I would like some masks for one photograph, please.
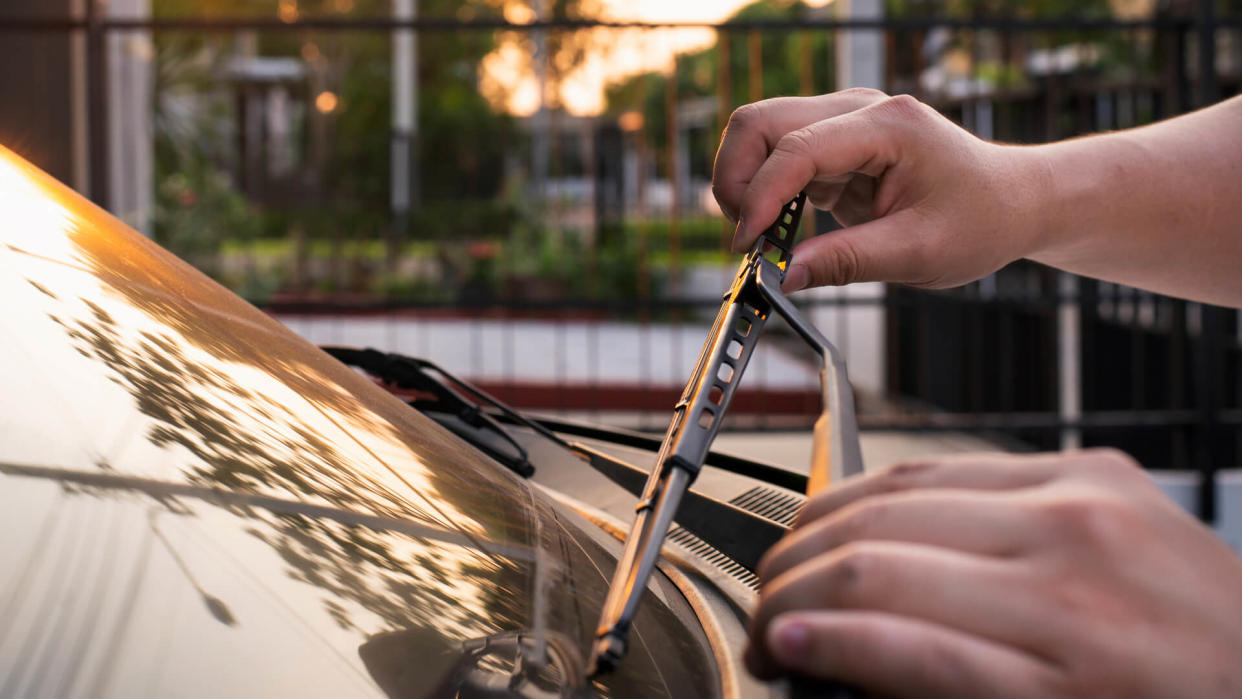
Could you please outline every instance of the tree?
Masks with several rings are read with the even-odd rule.
[[[762,64],[761,94],[764,98],[802,93],[804,77],[800,71],[805,63],[803,52],[809,51],[809,62],[812,66],[811,93],[819,93],[831,89],[834,77],[828,73],[834,45],[831,32],[812,30],[805,32],[781,30],[758,31]],[[607,112],[614,115],[637,108],[642,112],[646,140],[657,154],[658,167],[664,171],[667,140],[667,75],[662,73],[644,73],[613,83],[606,88]],[[719,43],[703,50],[679,55],[677,62],[677,95],[679,101],[716,95],[720,55]],[[729,43],[729,105],[738,106],[751,101],[751,87],[749,83],[749,31],[726,31],[723,36]],[[726,22],[799,19],[810,10],[802,1],[760,0],[738,10]],[[697,150],[715,151],[715,139]]]

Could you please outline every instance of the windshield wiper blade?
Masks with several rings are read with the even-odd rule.
[[[786,319],[796,332],[819,351],[825,363],[821,375],[825,410],[815,427],[810,492],[839,477],[862,471],[853,401],[840,354],[801,314],[779,289],[791,256],[792,245],[806,197],[802,193],[784,207],[775,223],[762,235],[744,259],[720,309],[673,416],[655,465],[640,497],[635,519],[603,605],[589,671],[594,675],[614,669],[626,652],[628,634],[644,590],[655,568],[663,542],[692,481],[697,477],[767,318],[774,311]],[[779,263],[763,257],[768,245],[779,250]]]
[[[376,350],[329,346],[320,346],[323,350],[346,365],[358,368],[396,388],[431,395],[430,399],[417,396],[407,400],[411,406],[424,412],[437,412],[451,415],[473,429],[490,432],[509,446],[514,452],[506,453],[468,431],[460,429],[452,422],[440,423],[519,475],[528,478],[534,474],[534,466],[530,463],[527,451],[491,416],[452,387],[457,387],[477,397],[481,403],[491,406],[508,420],[529,428],[568,449],[567,443],[545,427],[531,420],[479,388],[457,377],[430,361],[404,355]]]
[[[807,475],[776,465],[709,449],[703,466],[711,466],[719,470],[740,475],[789,490],[801,493],[807,491],[808,479]],[[662,445],[662,437],[613,427],[604,427],[562,418],[539,416],[530,418],[559,435],[585,438],[657,453]]]

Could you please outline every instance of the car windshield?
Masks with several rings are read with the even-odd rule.
[[[502,689],[530,695],[559,694],[583,681],[580,667],[615,559],[615,546],[590,533],[523,481],[196,271],[6,151],[0,153],[0,206],[8,223],[0,239],[0,293],[6,301],[0,357],[0,394],[9,397],[0,411],[0,526],[21,535],[1,537],[0,614],[0,694],[140,695],[253,693],[358,694],[362,688],[404,696],[468,694]],[[713,695],[718,672],[684,599],[664,579],[652,588],[636,629],[639,642],[622,672],[594,685],[603,695]]]

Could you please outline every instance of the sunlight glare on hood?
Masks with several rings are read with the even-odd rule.
[[[44,184],[45,175],[6,148],[0,147],[0,210],[5,222],[0,238],[5,244],[31,254],[62,261],[71,259],[74,248],[67,236],[75,225],[76,217]]]

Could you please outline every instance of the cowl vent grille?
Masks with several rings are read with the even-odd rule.
[[[733,498],[729,502],[734,505],[787,527],[793,524],[805,501],[803,496],[763,486],[757,486]],[[667,537],[707,563],[753,590],[757,590],[759,581],[753,572],[683,528],[674,526]]]
[[[760,486],[753,488],[730,500],[731,504],[759,515],[788,527],[793,525],[805,502],[804,496],[782,491],[767,487]]]

